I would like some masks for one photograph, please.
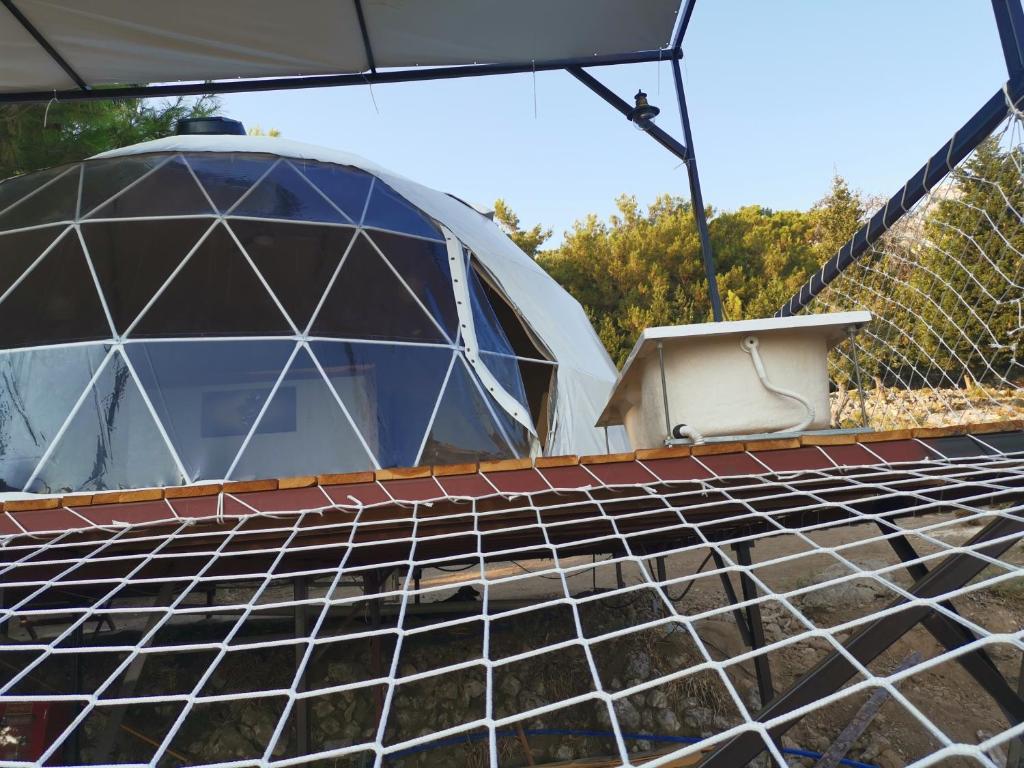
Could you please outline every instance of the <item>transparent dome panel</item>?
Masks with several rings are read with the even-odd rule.
[[[458,358],[452,369],[446,388],[425,443],[420,463],[434,465],[466,463],[480,460],[510,458],[514,455],[496,423],[492,413],[462,360]]]
[[[444,244],[390,233],[372,231],[366,235],[402,277],[423,305],[446,331],[451,339],[457,337],[458,317],[452,288],[447,249]]]
[[[364,343],[314,342],[311,347],[332,385],[382,467],[402,467],[415,465],[424,436],[439,399],[443,383],[454,353],[446,348]]]
[[[480,350],[511,355],[516,354],[495,312],[475,270],[471,268],[468,271],[469,290],[475,331]]]
[[[328,200],[306,177],[301,174],[286,160],[280,160],[268,174],[231,209],[230,214],[236,216],[283,219],[351,224],[350,219]]]
[[[84,218],[119,194],[150,171],[168,159],[168,155],[153,154],[149,155],[122,157],[103,160],[94,160],[83,162],[83,175],[79,215]]]
[[[78,201],[80,166],[75,165],[44,185],[31,192],[0,214],[0,231],[16,229],[50,223],[73,220],[76,216]]]
[[[215,206],[221,213],[228,212],[270,168],[277,158],[246,153],[191,153],[186,156],[186,160]]]
[[[54,226],[18,232],[0,233],[0,297],[4,294],[46,250],[67,229],[63,224]]]
[[[0,348],[18,347],[111,338],[111,331],[77,234],[69,228],[51,249],[0,302]]]
[[[529,456],[531,452],[531,447],[533,440],[531,433],[510,414],[501,407],[490,395],[486,395],[491,410],[500,426],[504,436],[507,440],[516,456]]]
[[[209,201],[182,157],[174,155],[126,187],[115,197],[89,214],[89,218],[133,218],[149,216],[196,215],[214,213]]]
[[[373,177],[362,171],[341,166],[294,160],[293,164],[323,193],[354,222],[361,222]]]
[[[373,461],[322,375],[305,349],[300,349],[257,424],[231,475],[231,479],[245,479],[292,476],[325,473],[340,473],[372,469]]]
[[[295,346],[292,341],[254,340],[180,341],[127,343],[125,350],[170,440],[193,481],[203,479],[224,479]]]
[[[444,343],[448,341],[434,319],[377,251],[365,235],[360,234],[347,255],[312,326],[312,335],[324,337],[431,342]]]
[[[87,222],[81,226],[81,232],[115,326],[119,333],[123,333],[199,241],[211,224],[207,219],[179,219],[162,221],[138,220]]]
[[[105,357],[108,348],[104,345],[75,346],[0,353],[0,491],[21,491],[55,436]]]
[[[21,201],[26,197],[68,170],[67,166],[59,166],[54,168],[38,171],[0,180],[0,215],[4,214],[7,210]]]
[[[442,234],[433,222],[380,179],[375,179],[363,220],[363,226],[434,239],[443,240]]]
[[[518,361],[515,357],[515,352],[483,286],[480,278],[474,269],[470,268],[468,272],[469,289],[476,339],[481,351],[480,360],[487,369],[498,381],[500,385],[524,407],[525,413],[529,414],[529,405]]]
[[[178,485],[186,481],[176,468],[172,455],[123,359],[116,352],[109,360],[40,471],[29,491],[40,493],[98,491],[156,486]]]
[[[521,373],[519,362],[514,358],[487,352],[480,352],[480,359],[489,372],[494,376],[505,391],[517,400],[523,407],[524,411],[523,415],[527,416],[529,412],[529,405]]]
[[[228,224],[296,326],[302,331],[306,328],[328,285],[335,273],[354,236],[354,228],[235,219]]]
[[[144,313],[130,334],[135,337],[146,336],[186,335],[203,336],[291,334],[295,332],[224,225],[217,225]]]

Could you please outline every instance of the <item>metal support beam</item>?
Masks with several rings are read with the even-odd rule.
[[[724,320],[717,282],[716,268],[711,245],[704,203],[701,190],[691,130],[685,98],[681,70],[678,58],[674,58],[672,62],[674,79],[685,144],[688,151],[688,159],[686,163],[691,193],[691,203],[699,234],[708,289],[713,318],[716,322]]]
[[[310,700],[306,698],[296,698],[294,705],[294,717],[297,755],[309,754],[311,739],[311,728],[308,705]],[[294,607],[294,635],[296,639],[302,639],[307,637],[309,631],[307,606],[298,602],[308,599],[308,586],[307,577],[299,576],[293,580],[293,598],[296,603]],[[305,654],[306,648],[305,643],[298,643],[294,646],[295,664],[300,665]],[[306,690],[306,675],[304,669],[297,682],[297,693]]]
[[[35,40],[53,60],[83,92],[88,92],[89,87],[85,82],[60,54],[16,6],[13,0],[0,0],[3,4],[19,23]],[[50,98],[55,97],[52,93]]]
[[[383,676],[383,668],[381,642],[380,635],[375,632],[381,628],[381,611],[380,598],[376,597],[371,600],[369,607],[370,628],[375,634],[371,635],[369,642],[371,671],[374,677],[378,678]],[[364,577],[364,595],[379,595],[383,588],[390,569],[378,569],[367,573]],[[381,686],[375,686],[374,691],[378,721],[383,718],[384,706],[384,694]]]
[[[1018,738],[1012,740],[1008,746],[1006,768],[1024,768],[1024,739]],[[1018,674],[1017,690],[1017,694],[1024,697],[1024,656],[1022,656],[1020,670]]]
[[[724,561],[716,549],[711,550],[729,605],[736,606],[739,601],[725,565]],[[751,647],[752,643],[751,634],[744,613],[737,607],[732,612],[741,636],[741,640],[747,647]]]
[[[957,660],[971,676],[996,702],[1011,724],[1015,725],[1024,720],[1024,700],[1013,689],[983,647],[972,652],[958,656]],[[973,642],[977,639],[968,628],[940,613],[933,612],[921,623],[946,650],[950,651]],[[906,570],[918,582],[929,574],[929,569],[922,563],[914,561],[920,557],[908,539],[903,534],[887,539],[892,549],[906,565]],[[955,615],[959,615],[955,607],[947,600],[939,604]],[[878,524],[883,533],[890,533],[888,525],[879,519]]]
[[[98,739],[96,754],[100,762],[114,764],[114,749],[123,729],[123,721],[128,709],[127,707],[114,707],[107,710],[107,721]],[[123,672],[120,684],[116,690],[116,698],[133,698],[142,672],[150,654],[139,653]],[[173,590],[177,582],[167,581],[162,583],[152,605],[155,608],[168,606],[173,600]],[[164,615],[157,611],[150,612],[141,631],[142,638],[147,635]]]
[[[663,583],[667,580],[666,557],[663,556],[655,558],[656,571],[658,580]]]
[[[71,672],[73,691],[76,695],[84,693],[84,687],[82,665],[82,649],[84,645],[84,621],[74,629],[71,636],[71,646],[80,650],[72,656],[72,668]],[[81,753],[81,738],[82,724],[78,725],[70,735],[64,747],[66,758],[71,765],[76,765],[80,763]],[[77,717],[84,705],[78,702],[71,703],[72,718]]]
[[[680,11],[680,19],[673,40],[673,50],[678,53],[681,53],[682,43],[691,19],[696,0],[685,0]]]
[[[754,663],[762,708],[774,698],[775,693],[770,668],[769,660],[765,654],[754,657]],[[753,601],[746,607],[746,617],[751,639],[750,648],[755,651],[765,646],[765,640],[760,605]],[[745,570],[740,573],[741,585],[744,601],[752,601],[758,597],[756,588],[752,579]],[[751,546],[750,542],[738,542],[732,546],[740,565],[748,567],[752,564],[750,552]]]
[[[759,712],[756,720],[763,722],[783,716],[832,694],[857,674],[857,668],[842,654],[836,650]],[[926,605],[907,605],[906,599],[900,596],[887,607],[894,608],[904,606],[903,610],[872,621],[856,632],[844,644],[845,651],[862,665],[868,665],[933,611]],[[908,590],[915,598],[934,598],[962,587],[988,566],[987,561],[965,552],[959,552],[948,557]],[[997,518],[965,544],[965,548],[973,548],[991,558],[998,558],[1017,542],[1024,533],[1024,518],[1006,516]],[[747,764],[765,750],[766,746],[756,731],[745,731],[721,744],[700,764],[701,768],[729,768]],[[778,739],[802,718],[796,717],[770,729],[771,738]]]
[[[373,85],[562,70],[572,67],[596,67],[662,61],[672,58],[675,54],[671,51],[655,50],[575,58],[496,64],[484,64],[438,67],[420,67],[361,73],[179,83],[159,85],[123,86],[89,90],[70,90],[0,93],[0,103],[15,103],[48,102],[55,97],[59,100],[140,98],[157,98],[196,95]],[[0,0],[9,6],[11,0]]]
[[[629,116],[634,106],[628,103],[579,66],[571,66],[566,68],[568,72],[621,113],[625,116]],[[684,163],[688,161],[689,154],[686,147],[662,129],[649,121],[643,128],[645,132]]]
[[[1024,71],[1007,82],[1005,89],[998,90],[910,180],[827,262],[808,281],[776,314],[777,318],[796,314],[874,244],[920,200],[939,183],[985,139],[995,130],[1008,114],[1007,95],[1018,108],[1024,103]]]
[[[373,53],[361,0],[353,0],[355,7],[362,37],[367,60],[368,69],[373,73],[377,72]]]
[[[1011,79],[1024,72],[1024,9],[1021,4],[1021,0],[992,0],[993,9],[1008,71],[1008,75]]]

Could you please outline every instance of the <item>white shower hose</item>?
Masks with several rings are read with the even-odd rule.
[[[797,401],[803,406],[807,413],[806,417],[797,424],[777,431],[781,433],[798,432],[805,430],[815,420],[815,410],[812,404],[800,394],[774,385],[768,378],[758,350],[759,342],[758,337],[750,335],[743,338],[740,345],[751,357],[757,375],[765,389],[780,396]]]

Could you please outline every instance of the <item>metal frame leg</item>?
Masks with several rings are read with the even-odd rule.
[[[293,598],[296,602],[294,609],[294,629],[296,639],[306,638],[308,632],[308,614],[307,605],[297,602],[308,599],[308,585],[306,577],[300,576],[293,580]],[[311,727],[308,708],[308,698],[296,698],[294,708],[297,754],[301,755],[308,754],[311,741]],[[307,649],[305,643],[297,643],[294,650],[296,666],[300,665]],[[306,683],[306,675],[304,669],[297,682],[297,692],[305,691]]]
[[[786,691],[775,698],[755,718],[762,722],[782,716],[836,692],[857,673],[856,667],[842,654],[837,651],[828,656]],[[844,645],[845,650],[862,665],[867,665],[933,612],[929,606],[912,605],[899,612],[873,620],[851,636]],[[970,554],[958,553],[949,556],[907,591],[918,598],[933,598],[964,586],[987,566],[986,562]],[[1024,532],[1024,518],[1014,516],[995,519],[964,546],[975,547],[988,557],[997,558],[1019,541]],[[700,763],[701,768],[731,768],[748,763],[766,749],[759,732],[746,731],[725,742]],[[770,736],[776,740],[802,718],[796,717],[771,729]],[[892,602],[889,607],[905,606],[907,602],[902,596]]]
[[[655,562],[657,578],[661,582],[667,581],[667,576],[666,559],[663,555],[659,557],[655,557]]]
[[[387,570],[375,570],[364,576],[364,595],[372,594],[379,595],[387,578]],[[373,634],[370,638],[371,667],[375,677],[383,677],[383,671],[381,641],[379,634]],[[371,630],[377,631],[381,625],[380,597],[372,600],[369,609]],[[379,721],[383,716],[384,704],[384,694],[378,685],[375,689],[376,707]]]
[[[96,754],[100,762],[113,762],[113,751],[121,732],[124,718],[127,713],[126,707],[108,709],[108,720],[98,740]],[[149,654],[139,653],[128,666],[116,694],[118,698],[130,698],[134,695]],[[176,582],[163,582],[153,602],[153,607],[164,607],[172,603],[172,591]],[[147,634],[163,616],[154,610],[148,617],[142,631],[143,636]]]
[[[1024,717],[1024,702],[1007,681],[983,647],[969,653],[958,656],[957,660],[976,682],[991,695],[1012,725],[1020,723]],[[973,642],[977,639],[968,628],[940,613],[933,612],[922,621],[923,625],[944,648],[949,651]],[[905,565],[906,569],[915,580],[919,581],[929,575],[929,569],[922,563],[911,562],[920,557],[908,539],[902,534],[888,539],[890,546]],[[955,615],[959,615],[952,603],[944,600],[941,605]],[[878,524],[883,533],[890,533],[886,529],[888,524],[880,520]]]
[[[708,283],[708,293],[714,321],[718,322],[724,319],[722,306],[717,283],[717,271],[712,249],[694,149],[689,117],[683,87],[681,70],[678,57],[672,59],[674,81],[687,154],[686,164],[691,194],[691,204],[700,239],[702,251],[702,258]]]
[[[769,660],[764,653],[754,658],[755,668],[762,708],[774,698],[775,693],[771,673]],[[750,648],[756,651],[765,646],[765,640],[760,605],[754,601],[746,607],[746,616],[751,639]],[[740,575],[742,592],[745,601],[757,600],[757,590],[751,577],[744,570]],[[752,545],[747,541],[732,545],[740,564],[746,568],[752,564],[750,550]]]
[[[993,8],[1010,79],[1024,71],[1024,10],[1021,5],[1021,0],[992,0]]]
[[[72,633],[72,645],[80,650],[72,656],[72,671],[73,689],[76,694],[83,693],[82,654],[81,649],[84,644],[84,621]],[[64,748],[68,761],[72,766],[81,763],[81,734],[82,726],[80,723],[71,733]],[[71,707],[73,713],[72,717],[77,717],[83,705],[75,702]]]
[[[738,606],[732,612],[744,644],[755,651],[764,647],[765,643],[762,619],[759,604],[753,603],[741,610]],[[754,658],[755,675],[758,683],[759,696],[762,708],[775,697],[769,661],[766,655],[762,654]],[[720,572],[719,575],[729,603],[735,607],[740,602],[725,567],[724,561],[718,551],[712,548],[711,553]],[[744,602],[757,599],[757,591],[752,579],[745,573],[741,572],[740,579]],[[746,567],[751,565],[750,542],[738,542],[733,548],[741,565]]]
[[[736,594],[734,587],[728,574],[725,570],[725,563],[721,556],[716,550],[712,549],[712,555],[715,561],[716,566],[719,570],[719,576],[729,604],[735,606],[740,602]],[[751,647],[751,634],[744,613],[739,608],[735,608],[732,612],[741,636],[742,641],[747,647]]]

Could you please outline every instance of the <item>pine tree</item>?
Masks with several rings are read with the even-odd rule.
[[[931,371],[932,383],[943,376],[959,386],[967,375],[977,382],[999,383],[1014,375],[1017,339],[1020,329],[1020,287],[1024,249],[1024,190],[1020,170],[1024,158],[1019,148],[1003,149],[992,137],[981,144],[970,158],[954,172],[940,202],[929,209],[915,269],[907,282],[908,301],[915,301],[921,308],[916,337],[926,357],[920,366]]]
[[[179,99],[162,102],[150,100],[126,99],[19,105],[0,105],[0,180],[16,175],[80,160],[108,150],[174,134],[176,121],[182,118],[210,116],[219,110],[219,102],[215,97],[205,96],[197,99]]]

